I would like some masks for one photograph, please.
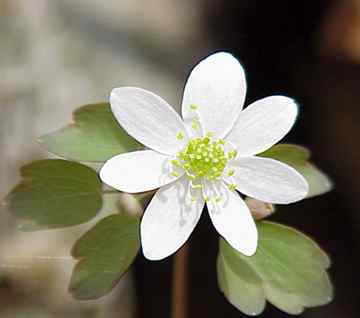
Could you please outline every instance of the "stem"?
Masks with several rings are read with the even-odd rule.
[[[188,277],[188,263],[189,245],[187,242],[176,254],[174,258],[173,272],[172,291],[171,316],[171,318],[186,318],[188,314],[187,310],[188,304],[187,295]]]

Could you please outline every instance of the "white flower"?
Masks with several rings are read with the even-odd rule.
[[[257,229],[248,207],[235,189],[247,196],[271,203],[286,204],[303,199],[308,191],[308,185],[304,178],[292,168],[275,160],[254,156],[271,147],[285,136],[293,125],[297,115],[297,106],[291,98],[280,96],[272,96],[259,100],[242,110],[246,92],[245,74],[241,65],[231,54],[221,52],[212,55],[202,61],[192,70],[185,87],[182,104],[182,119],[165,100],[150,92],[139,88],[129,87],[114,88],[110,97],[111,108],[120,125],[132,136],[150,149],[117,155],[106,162],[99,173],[103,182],[121,191],[135,193],[147,191],[159,188],[144,213],[141,223],[141,238],[143,252],[146,258],[153,260],[162,259],[177,251],[186,241],[198,222],[205,204],[207,205],[210,217],[215,228],[228,242],[234,248],[244,254],[249,256],[255,253],[257,245]]]

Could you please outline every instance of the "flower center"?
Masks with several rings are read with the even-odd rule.
[[[220,139],[221,140],[212,141],[209,136],[201,138],[195,138],[190,140],[185,148],[176,155],[177,159],[171,161],[172,165],[182,168],[190,179],[193,179],[203,177],[209,180],[213,180],[221,176],[225,168],[230,155],[224,152],[224,141]]]

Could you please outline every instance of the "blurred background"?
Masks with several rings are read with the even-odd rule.
[[[247,0],[146,0],[76,0],[0,0],[0,198],[19,180],[18,168],[28,161],[47,156],[36,142],[37,137],[61,127],[70,121],[72,110],[84,104],[107,100],[110,91],[113,87],[126,85],[139,86],[158,93],[178,109],[187,73],[200,59],[217,50],[231,51],[242,62],[247,72],[248,88],[247,103],[269,95],[282,94],[294,97],[301,106],[300,120],[285,140],[305,145],[313,152],[313,160],[335,181],[335,190],[323,196],[278,209],[272,219],[295,227],[313,237],[331,256],[333,265],[330,271],[335,287],[335,299],[330,305],[305,311],[300,317],[359,317],[360,219],[360,88],[360,0],[267,1]],[[69,253],[72,244],[84,229],[48,231],[37,233],[18,233],[9,215],[2,213],[0,225],[0,317],[108,317],[169,317],[172,259],[152,263],[139,256],[132,270],[109,296],[94,302],[75,302],[67,293],[67,284],[73,263]],[[217,287],[215,262],[217,250],[217,238],[207,218],[202,219],[191,239],[189,297],[190,317],[243,317],[240,313],[227,302]],[[262,317],[289,317],[269,304]]]

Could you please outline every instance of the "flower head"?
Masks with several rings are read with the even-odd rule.
[[[111,94],[110,100],[112,111],[120,124],[130,135],[150,149],[118,155],[107,161],[100,171],[100,176],[103,182],[121,191],[132,193],[142,192],[159,188],[144,213],[141,223],[141,237],[143,253],[149,259],[155,260],[165,258],[179,249],[186,241],[195,227],[206,203],[213,224],[217,231],[238,251],[249,256],[255,253],[257,245],[257,230],[252,216],[247,206],[236,190],[247,196],[266,202],[278,204],[286,204],[303,199],[308,191],[308,185],[304,178],[291,167],[275,160],[255,156],[272,146],[283,138],[293,126],[298,110],[293,100],[283,96],[271,96],[255,102],[243,110],[246,91],[245,74],[239,62],[230,54],[221,52],[212,55],[202,61],[192,70],[185,87],[182,104],[182,118],[160,97],[143,89],[131,87],[115,88]]]

